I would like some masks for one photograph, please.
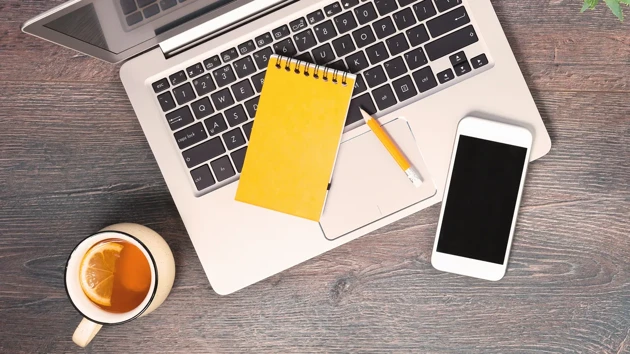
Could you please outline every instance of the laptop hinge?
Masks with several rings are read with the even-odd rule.
[[[223,8],[220,9],[223,13],[159,43],[159,45],[166,58],[169,58],[199,44],[218,36],[270,13],[297,1],[297,0],[253,0],[243,4],[236,0],[234,4],[228,4]]]

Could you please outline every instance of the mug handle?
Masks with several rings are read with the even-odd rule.
[[[102,325],[93,322],[85,318],[83,318],[81,322],[76,329],[74,333],[72,338],[74,343],[81,347],[87,346],[92,340],[102,327]]]

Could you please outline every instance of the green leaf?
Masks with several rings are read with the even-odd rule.
[[[619,2],[627,5],[630,6],[630,0],[619,0]]]
[[[594,9],[599,2],[599,0],[584,0],[584,2],[581,12],[583,12],[589,9]]]
[[[621,21],[623,21],[623,15],[619,0],[605,0],[605,2],[610,9],[617,17]]]

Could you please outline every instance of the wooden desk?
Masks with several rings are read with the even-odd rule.
[[[129,221],[148,225],[163,235],[175,253],[178,271],[173,292],[165,304],[154,313],[131,324],[104,328],[87,350],[95,352],[341,352],[365,350],[400,352],[533,352],[548,351],[630,353],[630,18],[623,25],[601,4],[597,10],[580,15],[580,1],[494,1],[494,5],[552,137],[553,147],[549,155],[531,165],[508,272],[503,281],[492,283],[434,271],[429,262],[439,208],[435,206],[232,295],[223,298],[212,292],[119,80],[118,68],[20,33],[20,23],[63,1],[1,0],[0,9],[0,352],[81,352],[70,340],[80,317],[66,298],[62,274],[68,253],[85,236],[111,223]]]

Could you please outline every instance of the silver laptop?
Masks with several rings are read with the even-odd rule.
[[[112,63],[122,61],[121,79],[213,289],[220,294],[229,294],[441,201],[458,121],[468,115],[498,119],[528,127],[534,135],[532,160],[547,154],[552,143],[489,0],[322,0],[283,1],[279,0],[72,0],[24,23],[23,31]],[[236,202],[234,198],[270,55],[279,54],[358,75],[323,216],[319,223]],[[359,107],[376,116],[422,173],[423,185],[415,189],[360,120]],[[300,100],[300,92],[286,92],[286,100]]]

